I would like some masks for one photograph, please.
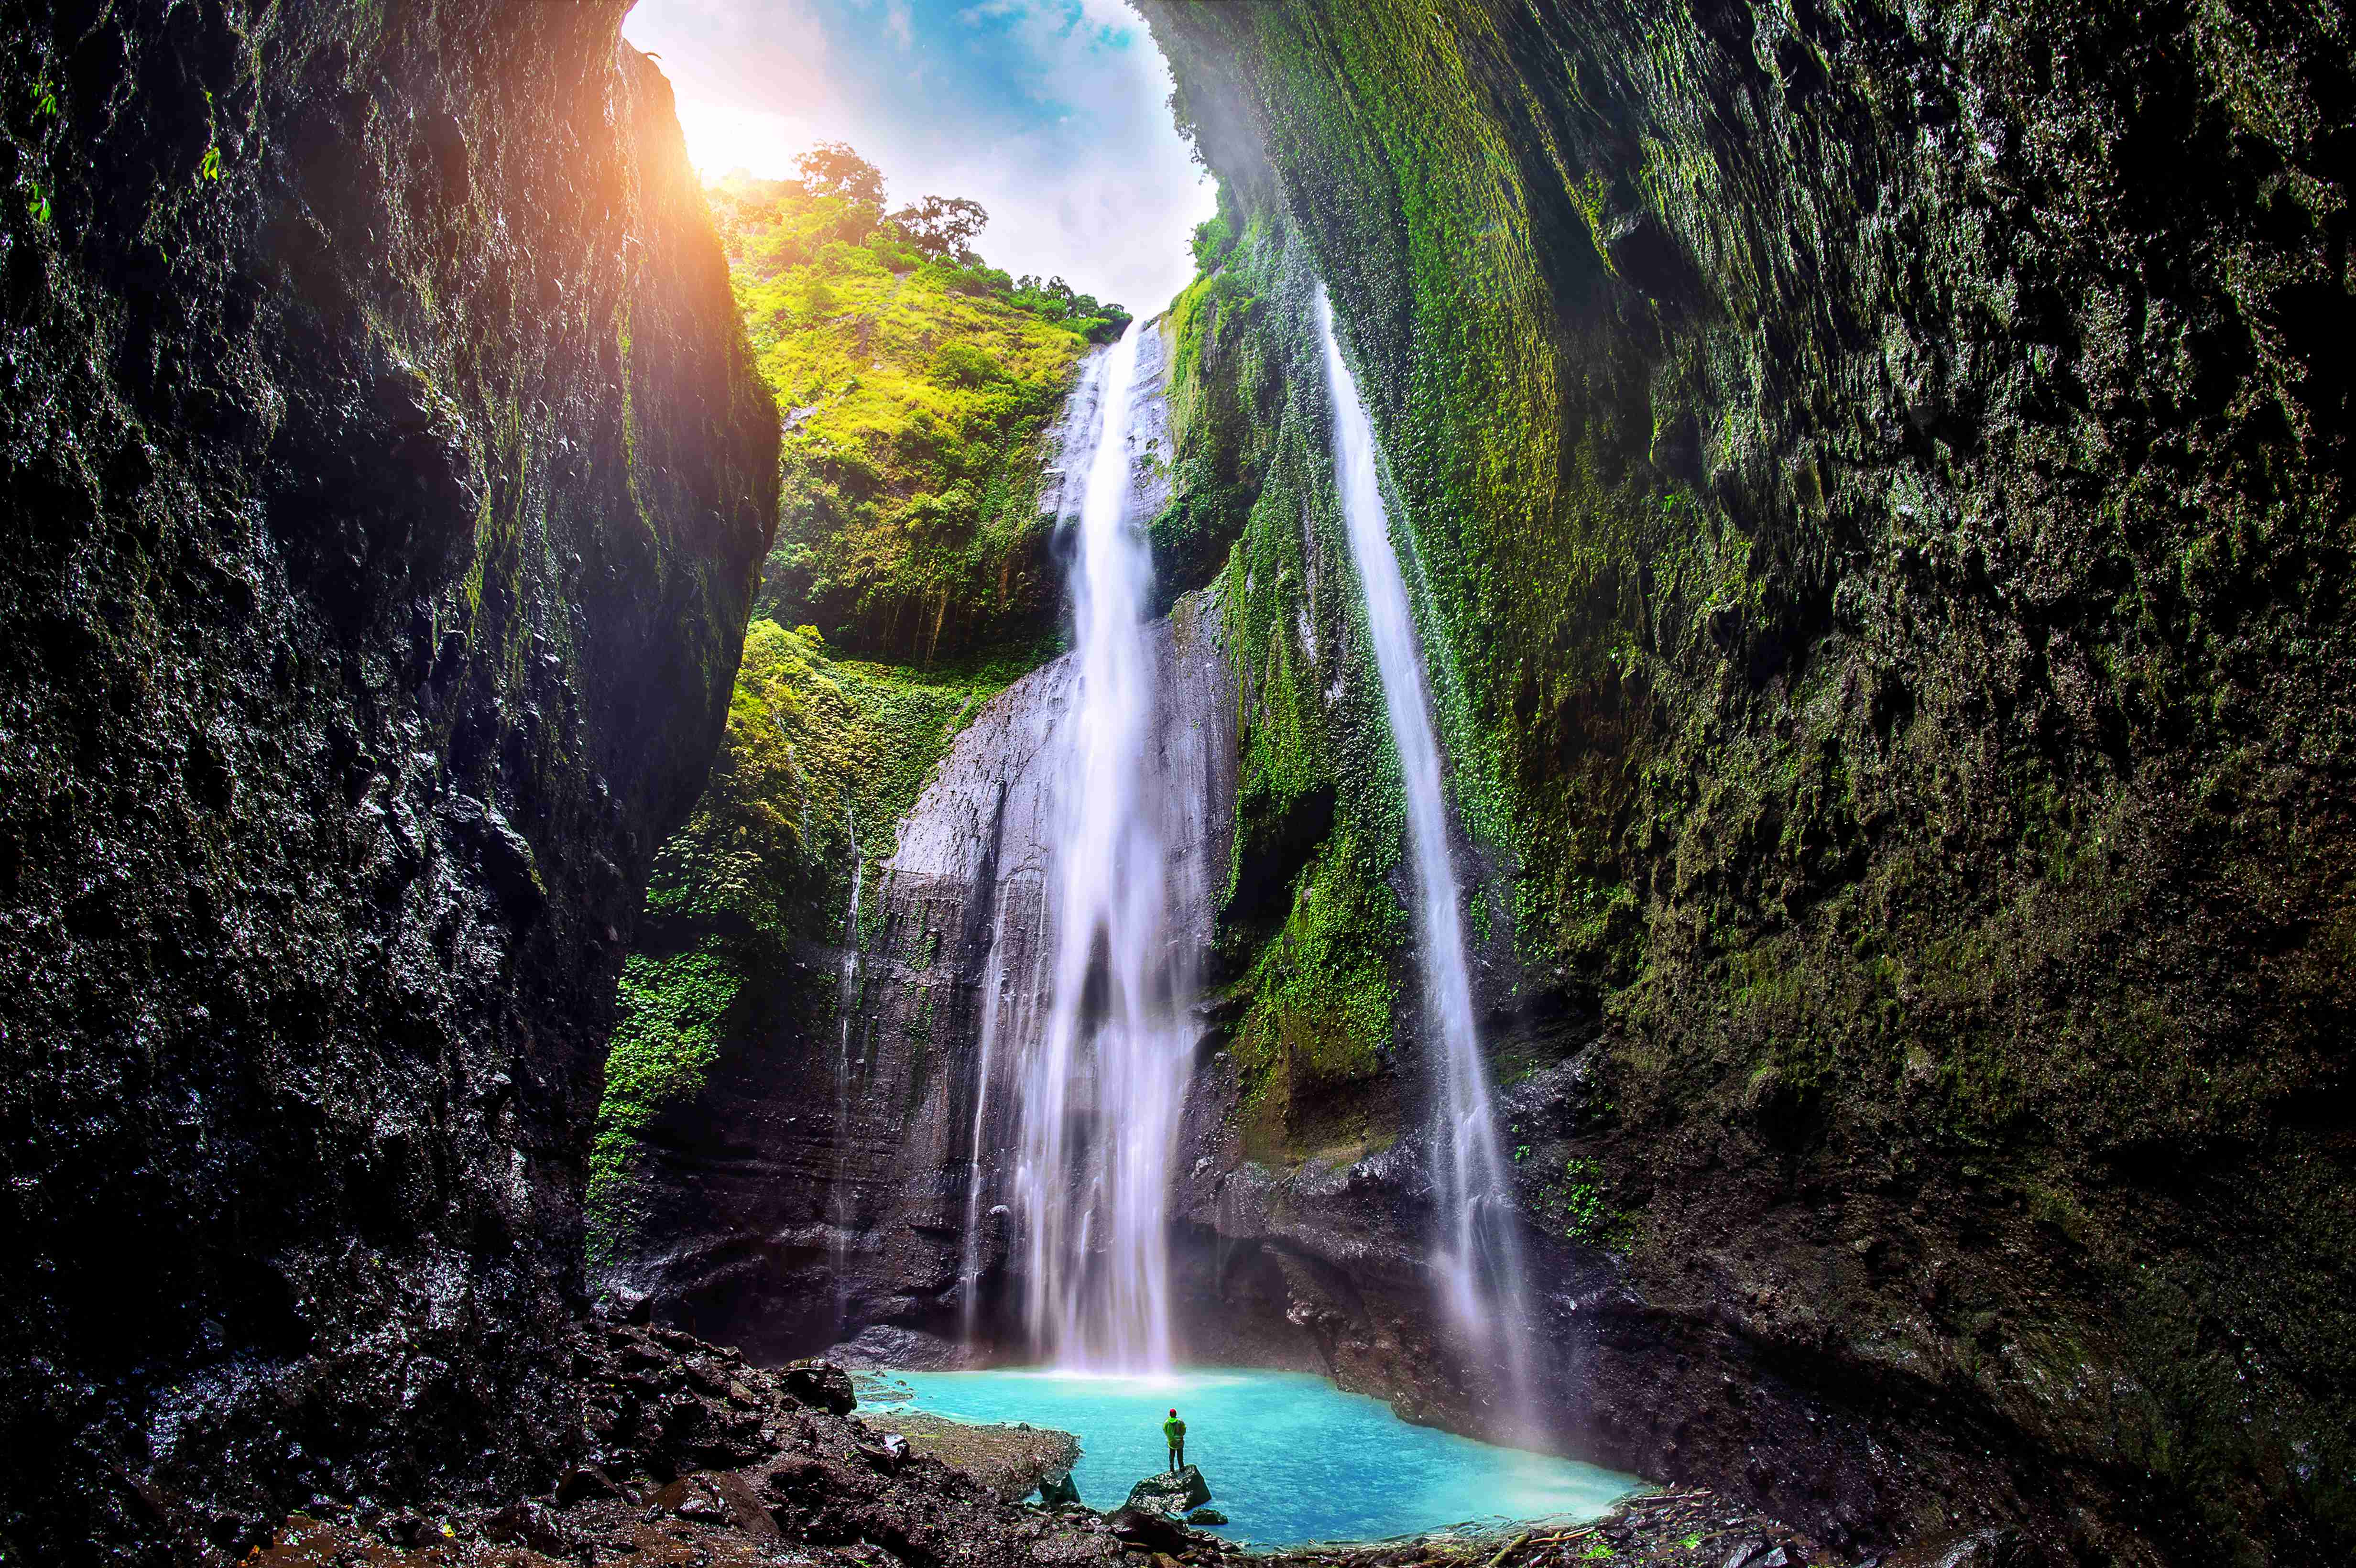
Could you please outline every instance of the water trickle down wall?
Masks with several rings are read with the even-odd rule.
[[[1199,602],[1182,603],[1168,621],[1148,622],[1152,571],[1140,523],[1161,507],[1167,483],[1151,457],[1161,438],[1164,342],[1150,326],[1098,357],[1066,420],[1060,517],[1070,531],[1076,649],[1000,698],[1001,723],[969,730],[904,827],[893,878],[948,877],[992,895],[969,1049],[959,1070],[970,1107],[956,1288],[960,1330],[970,1340],[1012,1326],[1000,1270],[1019,1269],[1023,1348],[1068,1364],[1133,1367],[1167,1363],[1173,1348],[1166,1296],[1169,1168],[1199,1025],[1191,1005],[1213,925],[1214,867],[1224,868],[1233,785],[1228,680]],[[1003,777],[1011,741],[1023,761]]]
[[[837,1007],[841,1018],[835,1078],[835,1112],[838,1126],[847,1124],[854,1064],[852,1023],[857,1011],[862,971],[860,918],[865,866],[859,846],[855,814],[849,801],[845,801],[845,827],[851,865],[851,889],[844,921]],[[842,1180],[841,1161],[848,1156],[848,1143],[838,1143],[834,1222],[830,1238],[836,1280],[835,1310],[838,1321],[843,1317],[842,1283],[849,1272],[844,1268],[851,1230],[842,1206],[849,1188]]]
[[[1478,1350],[1502,1362],[1505,1387],[1519,1393],[1528,1387],[1530,1340],[1526,1317],[1524,1265],[1507,1172],[1492,1113],[1489,1078],[1474,1015],[1457,878],[1450,851],[1442,758],[1425,688],[1419,639],[1380,480],[1376,437],[1335,334],[1331,304],[1321,287],[1315,311],[1332,403],[1335,477],[1404,787],[1409,853],[1416,883],[1416,930],[1425,1010],[1439,1047],[1437,1114],[1430,1135],[1435,1214],[1440,1229],[1430,1254],[1446,1311]]]

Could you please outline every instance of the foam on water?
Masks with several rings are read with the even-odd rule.
[[[1135,1480],[1166,1467],[1160,1422],[1173,1405],[1188,1424],[1186,1459],[1201,1467],[1230,1524],[1219,1532],[1230,1539],[1272,1548],[1323,1540],[1376,1540],[1461,1523],[1557,1517],[1591,1519],[1642,1484],[1637,1478],[1572,1460],[1504,1448],[1402,1422],[1377,1400],[1345,1392],[1310,1374],[1200,1369],[1127,1377],[1028,1371],[894,1373],[905,1403],[945,1416],[981,1422],[1021,1423],[1074,1433],[1084,1446],[1074,1477],[1085,1503],[1104,1509],[1119,1505]]]

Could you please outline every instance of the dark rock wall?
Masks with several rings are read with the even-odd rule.
[[[615,982],[654,847],[692,800],[712,746],[776,501],[776,412],[750,368],[716,245],[659,72],[619,43],[620,2],[117,5],[11,3],[1,7],[0,424],[8,540],[0,580],[0,1232],[10,1239],[0,1317],[0,1527],[13,1560],[182,1558],[239,1542],[316,1489],[399,1491],[439,1474],[530,1482],[581,1439],[563,1337],[580,1300],[580,1184]]]
[[[2009,1519],[2089,1559],[2303,1561],[2346,1555],[2356,1526],[2347,1026],[2351,997],[2348,430],[2350,30],[2344,6],[1813,4],[1301,0],[1248,5],[1143,0],[1178,79],[1177,109],[1245,211],[1281,214],[1315,250],[1420,545],[1459,807],[1498,862],[1521,984],[1494,1036],[1547,1041],[1510,1104],[1570,1440],[1625,1466],[1736,1487],[1841,1539]],[[1276,1238],[1267,1268],[1382,1251],[1349,1228],[1415,1200],[1411,1161],[1376,1151],[1237,1209],[1237,1230]],[[1293,1298],[1333,1341],[1377,1345],[1390,1286],[1367,1269],[1365,1300]]]

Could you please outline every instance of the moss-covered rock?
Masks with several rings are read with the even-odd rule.
[[[839,149],[833,173],[846,157],[873,181],[873,200],[827,179],[761,182],[734,176],[712,190],[731,258],[733,281],[760,367],[784,410],[784,502],[776,543],[765,568],[760,610],[784,625],[816,624],[841,649],[897,664],[928,666],[1020,654],[1034,664],[1054,640],[1062,619],[1061,574],[1051,550],[1056,516],[1042,471],[1053,459],[1052,430],[1087,347],[1128,325],[1122,308],[988,268],[977,256],[922,249],[884,208],[877,173]]]
[[[875,944],[885,867],[895,846],[895,831],[956,735],[1020,670],[1001,665],[936,675],[833,657],[818,633],[755,619],[748,629],[724,736],[703,797],[656,857],[639,941],[622,974],[619,1012],[592,1158],[589,1196],[591,1263],[608,1268],[639,1247],[659,1248],[665,1238],[641,1234],[637,1166],[648,1128],[662,1113],[691,1104],[723,1052],[764,1049],[785,1028],[817,1040],[848,1000],[831,974],[813,978],[797,947],[809,943],[849,953]]]
[[[1328,281],[1401,495],[1429,594],[1425,629],[1462,816],[1507,869],[1525,1007],[1601,1034],[1611,1111],[1547,1154],[1635,1217],[1625,1279],[1652,1314],[1620,1329],[1558,1315],[1548,1331],[1592,1356],[1584,1441],[1644,1468],[1763,1487],[1779,1507],[1862,1534],[1908,1528],[1967,1499],[2098,1552],[2288,1561],[2347,1551],[2356,1522],[2356,1319],[2336,1284],[2356,1263],[2344,1204],[2351,882],[2346,380],[2326,346],[2344,330],[2346,18],[2244,6],[2161,12],[2088,4],[1508,6],[1479,0],[1145,1],[1178,78],[1178,109],[1248,223],[1287,223]],[[1813,1478],[1755,1456],[1804,1405],[1922,1461],[1890,1471],[1852,1447]],[[1335,776],[1325,761],[1247,773],[1246,799],[1312,801]],[[1712,1380],[1733,1367],[1774,1394],[1727,1411]],[[1613,1355],[1658,1354],[1658,1381],[1615,1381]],[[1237,645],[1258,673],[1275,666],[1262,625]]]

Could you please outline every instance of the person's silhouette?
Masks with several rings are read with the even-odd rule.
[[[1179,1419],[1177,1411],[1173,1408],[1169,1411],[1169,1417],[1162,1424],[1169,1449],[1169,1472],[1174,1474],[1183,1467],[1184,1461],[1183,1454],[1186,1427],[1184,1423]]]

